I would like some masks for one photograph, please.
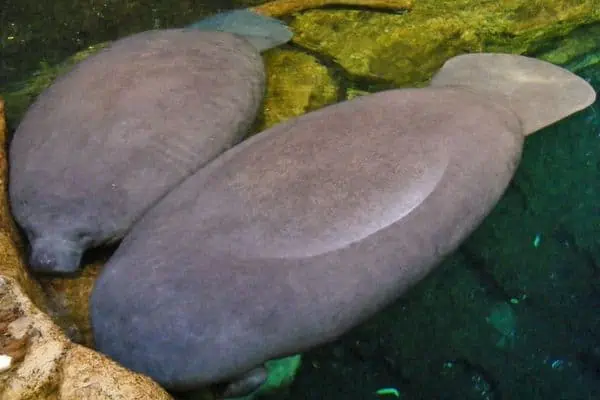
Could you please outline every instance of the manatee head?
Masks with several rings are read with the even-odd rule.
[[[11,206],[15,219],[28,239],[30,250],[28,260],[28,265],[31,271],[35,273],[61,275],[73,274],[79,270],[83,253],[89,248],[105,242],[106,233],[99,222],[98,213],[98,208],[86,202],[80,202],[51,198],[44,196],[42,202],[38,197],[32,198],[16,196],[12,196]]]

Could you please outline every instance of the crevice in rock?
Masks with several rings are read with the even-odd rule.
[[[379,14],[403,15],[407,14],[411,11],[408,9],[391,8],[387,9],[379,7],[371,7],[367,5],[352,5],[350,4],[346,5],[340,4],[338,5],[332,4],[326,5],[312,10],[342,11],[360,11]]]
[[[356,9],[382,13],[392,13],[405,12],[413,8],[413,1],[375,0],[348,0],[344,1],[336,0],[274,0],[261,5],[255,6],[249,9],[260,14],[278,18],[297,13],[305,12],[310,10],[330,8],[348,10]]]
[[[347,70],[331,57],[322,54],[296,43],[292,42],[281,47],[281,48],[298,51],[311,56],[315,58],[319,64],[327,68],[335,82],[338,88],[337,101],[342,101],[346,99],[346,94],[349,89],[354,89],[369,92],[376,92],[384,90],[398,88],[393,82],[382,78],[381,79],[354,75]]]

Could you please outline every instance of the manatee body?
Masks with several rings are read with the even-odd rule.
[[[596,94],[585,81],[554,65],[523,57],[498,54],[465,55],[449,60],[427,88],[384,91],[323,108],[274,127],[234,147],[191,176],[157,203],[130,231],[97,280],[89,306],[96,348],[129,368],[148,375],[172,390],[185,390],[257,376],[264,361],[297,353],[333,340],[389,304],[427,274],[477,226],[498,201],[518,166],[525,135],[591,104]]]
[[[87,248],[118,240],[144,211],[184,178],[242,139],[253,122],[264,95],[265,75],[260,51],[287,41],[287,27],[276,21],[238,9],[225,27],[222,22],[216,28],[210,18],[191,28],[147,31],[118,40],[99,53],[79,63],[40,95],[20,123],[10,147],[10,201],[14,216],[27,235],[31,245],[30,266],[35,272],[68,273],[77,271],[82,253]],[[255,23],[269,22],[264,30],[245,37],[235,22],[248,17]]]

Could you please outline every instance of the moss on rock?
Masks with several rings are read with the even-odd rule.
[[[600,63],[600,23],[579,28],[566,37],[562,37],[555,41],[549,50],[544,51],[537,55],[537,57],[553,63],[565,66],[572,71],[577,72],[586,68],[591,65]]]
[[[309,111],[323,107],[336,101],[338,97],[338,88],[330,72],[313,56],[298,51],[288,50],[274,50],[267,53],[265,59],[268,72],[267,92],[262,113],[262,124],[261,129],[272,126],[289,118],[303,114]]]
[[[520,54],[535,51],[551,39],[564,35],[579,26],[600,20],[600,8],[595,0],[548,0],[542,1],[520,0],[499,1],[475,0],[422,0],[415,3],[412,9],[404,14],[349,10],[315,10],[298,15],[291,24],[295,33],[294,42],[313,51],[329,56],[354,76],[389,80],[398,85],[411,85],[426,81],[449,57],[466,52],[499,51]]]

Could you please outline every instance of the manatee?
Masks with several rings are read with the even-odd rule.
[[[90,313],[96,349],[129,368],[147,375],[174,392],[221,386],[229,396],[257,385],[265,361],[307,351],[337,338],[395,300],[426,275],[475,229],[499,200],[519,164],[525,136],[591,105],[596,94],[586,81],[557,66],[528,57],[506,54],[485,53],[460,55],[447,61],[426,87],[388,90],[332,105],[272,127],[230,149],[185,180],[151,208],[129,232],[96,281],[91,298]]]
[[[251,127],[264,95],[265,73],[260,52],[283,43],[291,38],[291,31],[279,21],[243,9],[217,15],[185,28],[145,31],[116,41],[99,53],[79,63],[41,94],[27,112],[17,129],[9,149],[10,169],[9,196],[14,217],[29,239],[31,250],[29,265],[33,272],[67,274],[77,272],[83,252],[89,248],[118,241],[143,212],[187,176],[242,139]]]

